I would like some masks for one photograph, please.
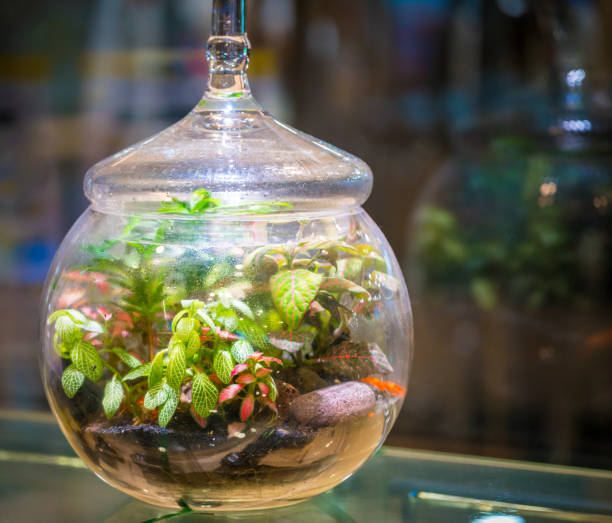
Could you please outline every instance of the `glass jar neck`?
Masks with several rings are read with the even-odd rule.
[[[207,88],[204,95],[204,99],[213,100],[225,100],[233,98],[251,98],[251,93],[246,72],[248,67],[250,48],[250,44],[245,30],[246,24],[246,17],[245,0],[213,0],[211,35],[206,44],[206,55],[209,67],[209,78]]]

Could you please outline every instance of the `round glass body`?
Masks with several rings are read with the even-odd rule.
[[[331,488],[355,471],[383,442],[402,405],[411,353],[412,327],[408,296],[395,258],[379,229],[362,209],[306,215],[291,213],[191,217],[168,214],[120,215],[88,209],[64,240],[50,271],[44,295],[42,366],[46,392],[61,428],[76,452],[97,475],[130,495],[152,504],[221,510],[264,508],[294,503]]]
[[[280,123],[255,104],[247,82],[248,40],[244,31],[243,1],[217,0],[213,1],[213,33],[206,46],[211,78],[203,98],[189,115],[166,130],[95,165],[86,175],[85,191],[92,204],[70,232],[56,256],[46,284],[43,314],[43,377],[50,404],[68,440],[90,468],[109,483],[138,498],[154,504],[220,510],[265,508],[297,502],[334,486],[356,470],[383,441],[397,415],[404,397],[412,346],[412,323],[407,293],[395,259],[381,232],[360,207],[372,188],[372,173],[364,161]]]

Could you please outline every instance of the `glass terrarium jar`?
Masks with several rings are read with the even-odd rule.
[[[214,2],[212,35],[206,46],[211,75],[205,95],[189,115],[166,130],[95,165],[86,175],[85,190],[91,204],[66,237],[50,269],[44,294],[42,368],[47,397],[65,435],[85,463],[108,483],[142,500],[159,505],[224,510],[272,507],[297,502],[334,486],[355,471],[384,440],[399,411],[405,392],[412,347],[412,324],[408,296],[395,257],[379,229],[360,207],[371,191],[372,177],[367,165],[355,157],[282,124],[263,111],[252,98],[246,76],[249,44],[244,29],[243,1]]]

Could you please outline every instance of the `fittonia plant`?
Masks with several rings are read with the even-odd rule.
[[[98,475],[129,494],[157,505],[223,510],[263,508],[294,503],[330,488],[354,472],[382,443],[397,416],[405,392],[412,349],[412,324],[408,296],[395,257],[381,232],[361,208],[372,188],[372,172],[362,160],[284,125],[262,110],[252,98],[247,79],[248,41],[244,32],[243,1],[213,0],[213,34],[207,44],[210,78],[203,98],[186,117],[168,129],[93,166],[85,176],[85,192],[92,204],[67,235],[52,265],[44,291],[42,373],[51,407],[73,448]]]
[[[353,341],[349,327],[357,316],[373,316],[382,296],[389,297],[399,289],[399,281],[385,272],[386,262],[373,247],[359,242],[358,233],[351,238],[307,239],[292,244],[266,245],[250,250],[234,264],[229,258],[202,270],[198,289],[192,282],[188,286],[196,296],[172,294],[163,281],[172,268],[157,265],[153,271],[154,255],[162,247],[167,225],[163,223],[147,243],[132,237],[137,221],[132,219],[119,238],[85,248],[94,255],[89,265],[78,268],[80,274],[90,274],[90,285],[97,287],[95,302],[84,301],[79,308],[55,310],[46,322],[56,325],[52,343],[59,356],[69,362],[60,378],[65,394],[72,399],[87,380],[105,383],[101,406],[108,419],[126,411],[138,421],[153,420],[165,427],[182,404],[202,427],[212,412],[246,421],[256,414],[278,415],[275,376],[284,367],[305,366],[342,379],[356,379],[393,372],[387,356],[377,344]],[[204,190],[197,191],[190,203],[176,200],[160,209],[161,214],[171,211],[193,215],[228,209]],[[111,253],[117,242],[124,246],[120,258]],[[183,280],[193,279],[193,267],[188,267]],[[287,205],[269,204],[265,211]],[[260,207],[243,210],[257,214]]]

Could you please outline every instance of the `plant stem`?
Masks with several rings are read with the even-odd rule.
[[[146,320],[147,324],[147,333],[149,349],[149,361],[153,361],[154,357],[153,336],[152,327],[152,323],[149,318]]]

